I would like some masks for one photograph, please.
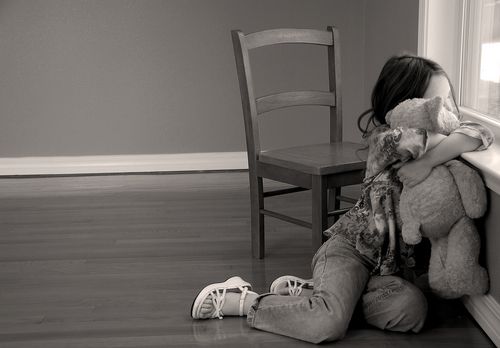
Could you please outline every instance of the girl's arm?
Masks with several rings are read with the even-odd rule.
[[[429,150],[419,158],[415,160],[407,162],[398,171],[398,176],[403,184],[410,187],[415,186],[426,178],[434,167],[444,163],[462,154],[462,153],[476,150],[482,144],[482,140],[460,133],[453,133],[448,136],[437,134],[429,135]]]

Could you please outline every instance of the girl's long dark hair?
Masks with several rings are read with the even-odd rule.
[[[424,94],[429,84],[430,78],[434,75],[443,75],[449,80],[448,76],[441,66],[437,63],[429,59],[407,54],[398,56],[394,56],[388,59],[383,68],[372,92],[371,99],[371,108],[360,115],[357,122],[358,127],[364,136],[369,135],[371,127],[386,124],[385,117],[386,113],[403,101],[407,99],[416,98],[421,98]],[[452,97],[458,112],[454,91],[450,83]],[[362,122],[365,117],[368,117],[365,127],[362,126]]]

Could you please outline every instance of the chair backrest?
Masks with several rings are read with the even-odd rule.
[[[287,107],[306,105],[318,105],[330,107],[330,142],[342,142],[342,116],[340,86],[340,58],[339,35],[337,28],[329,26],[327,30],[299,29],[274,29],[251,33],[246,35],[239,30],[231,31],[232,36],[244,116],[246,139],[250,167],[256,161],[261,150],[258,123],[258,116],[269,111]],[[253,82],[249,54],[250,50],[265,46],[275,45],[278,44],[310,44],[326,46],[328,51],[329,91],[294,91],[282,92],[259,97],[254,96]]]

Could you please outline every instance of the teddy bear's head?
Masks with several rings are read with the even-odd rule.
[[[387,123],[393,128],[399,127],[416,128],[422,128],[434,132],[448,135],[459,126],[460,122],[455,114],[446,108],[442,97],[438,96],[430,99],[417,98],[405,100],[399,104],[393,109],[387,113],[385,118]]]

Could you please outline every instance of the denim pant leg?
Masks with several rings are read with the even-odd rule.
[[[296,296],[283,296],[272,294],[266,294],[259,297],[250,310],[247,316],[248,323],[255,328],[314,343],[319,343],[326,340],[337,340],[344,336],[357,303],[360,299],[370,276],[370,272],[373,267],[373,262],[364,257],[346,240],[341,236],[335,235],[325,242],[315,255],[312,263],[313,271],[314,289],[311,297]]]
[[[413,284],[401,278],[394,276],[372,276],[368,282],[365,292],[362,297],[362,306],[365,319],[369,324],[379,328],[394,331],[404,332],[408,331],[419,332],[424,325],[427,313],[427,301],[423,293]]]

